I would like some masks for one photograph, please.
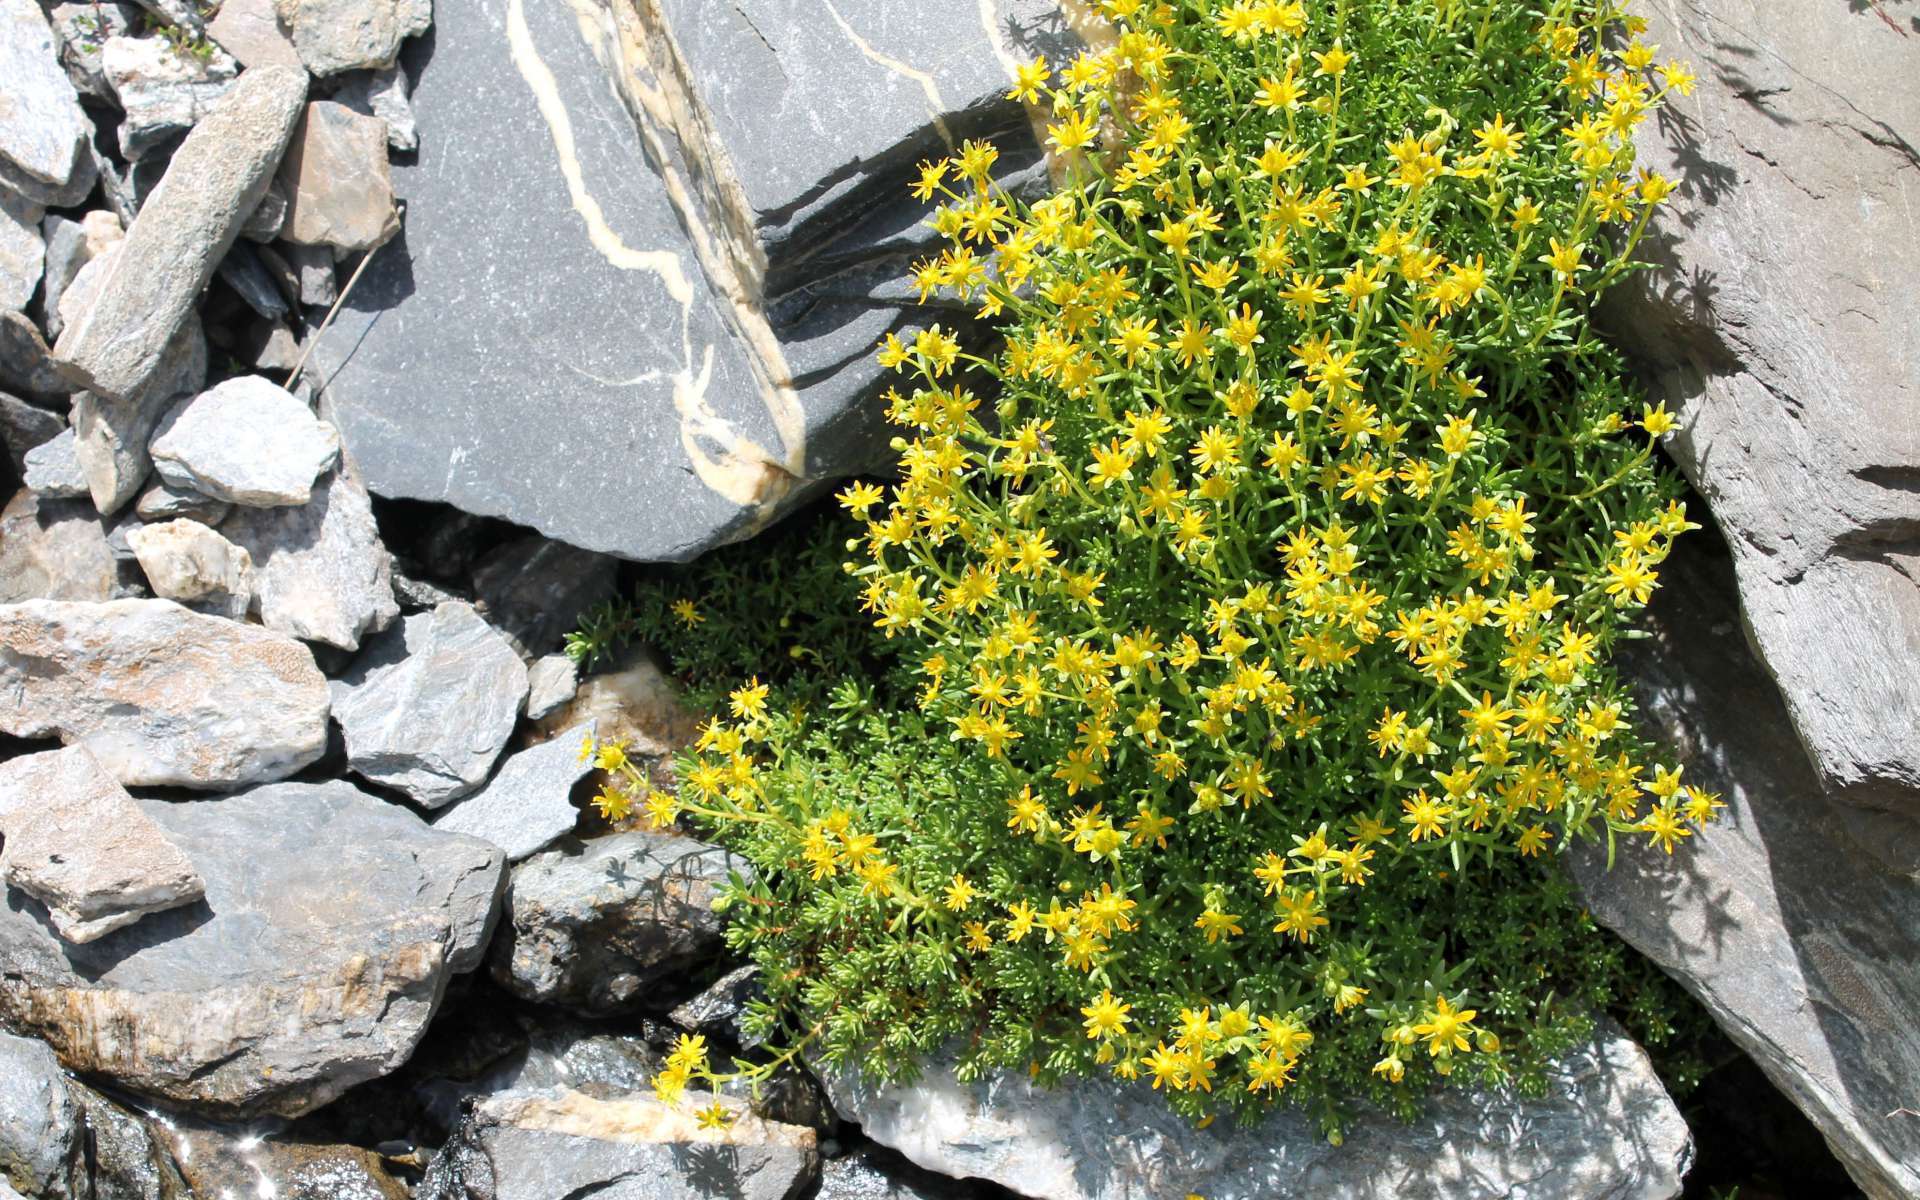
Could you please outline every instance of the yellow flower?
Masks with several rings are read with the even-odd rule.
[[[703,1129],[724,1129],[732,1123],[735,1114],[717,1099],[711,1104],[697,1111],[696,1115],[699,1127]]]
[[[962,874],[955,874],[945,891],[944,902],[946,909],[957,912],[965,911],[979,892]]]
[[[1472,1033],[1471,1024],[1478,1012],[1471,1009],[1455,1010],[1445,994],[1436,997],[1431,1007],[1423,1014],[1426,1019],[1413,1027],[1413,1032],[1427,1040],[1430,1056],[1437,1057],[1457,1051],[1471,1051],[1471,1046],[1465,1034]]]
[[[1104,989],[1092,1005],[1081,1007],[1087,1038],[1103,1040],[1124,1032],[1131,1019],[1127,1016],[1132,1006],[1120,1003],[1109,990]]]
[[[1032,62],[1016,66],[1014,86],[1006,93],[1006,98],[1031,104],[1037,102],[1039,90],[1045,85],[1050,77],[1050,68],[1044,56],[1038,56]]]
[[[1353,61],[1353,56],[1344,50],[1340,42],[1337,38],[1332,47],[1324,52],[1315,52],[1310,55],[1319,64],[1314,73],[1316,77],[1323,76],[1339,77]]]

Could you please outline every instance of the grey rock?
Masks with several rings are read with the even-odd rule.
[[[342,783],[273,785],[199,802],[137,802],[203,870],[206,903],[158,914],[86,947],[62,947],[32,906],[0,910],[0,1018],[49,1042],[70,1069],[110,1080],[120,1088],[223,1118],[304,1114],[401,1065],[417,1044],[452,975],[472,968],[481,954],[498,899],[503,863],[498,851],[475,840],[433,831],[405,810]]]
[[[136,516],[145,521],[163,521],[177,519],[189,519],[210,527],[220,525],[232,508],[230,504],[210,498],[190,489],[175,488],[158,480],[140,494],[135,506]]]
[[[697,739],[701,716],[689,707],[649,651],[643,648],[633,651],[621,669],[590,676],[581,682],[574,698],[541,719],[537,727],[542,736],[551,736],[561,730],[584,724],[593,727],[599,740],[621,744],[629,760],[640,767],[651,785],[668,791],[677,787],[673,758]]]
[[[397,565],[392,572],[392,583],[395,597],[403,612],[411,613],[432,609],[446,602],[470,602],[470,597],[445,588],[435,583],[409,575]]]
[[[25,471],[25,457],[29,451],[56,438],[68,426],[60,414],[27,402],[4,392],[0,392],[0,444],[4,444],[6,460],[17,476]]]
[[[91,1200],[174,1200],[189,1193],[172,1158],[152,1124],[91,1089],[70,1079],[67,1088],[83,1114],[89,1151],[88,1170]]]
[[[1662,730],[1676,748],[1688,782],[1717,793],[1727,806],[1722,819],[1669,858],[1640,844],[1620,847],[1611,872],[1600,850],[1572,856],[1571,867],[1594,916],[1670,973],[1701,1001],[1725,1031],[1807,1115],[1862,1189],[1877,1200],[1920,1196],[1920,1123],[1904,1116],[1920,1073],[1920,1038],[1909,1015],[1920,1007],[1920,885],[1878,863],[1868,842],[1900,836],[1884,826],[1860,827],[1845,798],[1826,791],[1794,736],[1789,709],[1744,640],[1730,565],[1687,546],[1663,570],[1664,586],[1644,620],[1654,637],[1622,646],[1621,664],[1634,683],[1648,726]]]
[[[303,66],[287,30],[280,23],[273,0],[224,0],[207,27],[208,35],[244,66],[250,68],[264,65]]]
[[[242,506],[263,507],[307,504],[316,480],[339,461],[339,435],[290,393],[259,376],[241,376],[227,380],[174,408],[161,422],[148,447],[156,470],[164,481]]]
[[[342,104],[324,100],[311,102],[292,139],[278,179],[290,198],[285,240],[299,244],[329,246],[339,252],[364,251],[379,245],[391,236],[397,225],[387,154],[387,127],[381,119],[360,114]]]
[[[27,451],[22,458],[23,479],[27,487],[36,494],[49,499],[75,498],[88,495],[87,480],[77,454],[75,432],[70,428],[65,428],[49,440]]]
[[[85,944],[128,926],[150,914],[200,901],[205,886],[194,866],[82,744],[0,762],[0,830],[6,837],[0,864],[7,884],[43,904],[59,937],[70,943]]]
[[[80,1200],[84,1195],[84,1128],[81,1115],[71,1098],[57,1058],[45,1044],[0,1031],[0,1185],[24,1189],[29,1196],[51,1200]]]
[[[0,388],[31,398],[64,401],[71,388],[54,367],[50,353],[34,322],[23,313],[0,310]]]
[[[79,222],[57,215],[48,215],[42,229],[46,250],[42,287],[41,320],[49,336],[56,338],[63,326],[59,305],[62,296],[84,268],[125,236],[118,215],[105,209],[89,212]]]
[[[411,106],[408,79],[403,69],[396,65],[348,77],[334,93],[333,99],[360,114],[378,118],[386,122],[388,146],[395,151],[409,152],[418,148],[417,122]]]
[[[307,76],[290,68],[268,66],[250,70],[192,131],[172,157],[165,175],[132,224],[97,299],[80,320],[64,329],[55,351],[66,373],[88,389],[109,397],[127,398],[145,386],[159,367],[169,345],[247,217],[260,200],[303,106]]]
[[[95,178],[88,143],[92,127],[59,60],[54,33],[41,6],[33,0],[0,0],[0,77],[8,80],[7,105],[0,112],[0,188],[11,190],[29,202],[50,207],[66,207],[81,203]]]
[[[73,85],[80,93],[102,100],[112,100],[113,94],[100,62],[107,39],[132,33],[137,28],[139,9],[131,3],[85,1],[55,4],[50,13],[52,25],[60,46],[60,58]]]
[[[84,391],[75,396],[72,411],[79,457],[95,506],[108,515],[115,512],[137,495],[152,472],[148,444],[156,426],[177,398],[198,392],[206,383],[209,354],[199,315],[190,312],[167,347],[156,371],[139,390],[121,399]],[[117,257],[119,250],[110,250],[106,258]]]
[[[758,969],[750,964],[732,970],[710,985],[698,995],[676,1007],[669,1015],[670,1020],[681,1028],[710,1037],[722,1037],[746,1049],[753,1049],[761,1040],[742,1033],[740,1021],[748,1006],[762,994],[758,981]]]
[[[282,323],[262,320],[254,323],[244,336],[239,349],[255,368],[265,373],[283,377],[295,368],[300,359],[301,347],[298,338]]]
[[[433,21],[431,0],[275,0],[281,24],[288,31],[299,56],[313,74],[323,76],[365,68],[378,68],[393,65],[403,40],[424,33]]]
[[[350,769],[368,780],[400,790],[425,807],[438,808],[480,787],[512,732],[527,691],[527,671],[504,637],[486,623],[470,605],[457,602],[413,615],[369,642],[348,673],[334,684],[336,718],[344,733]]]
[[[0,730],[22,737],[58,736],[67,744],[85,743],[115,778],[128,785],[224,788],[287,776],[318,758],[325,749],[328,697],[324,679],[303,644],[266,630],[191,612],[171,601],[130,599],[96,603],[33,600],[0,608]]]
[[[573,830],[580,812],[569,802],[574,786],[594,768],[578,751],[587,731],[584,727],[507,757],[487,785],[440,814],[433,822],[436,828],[479,838],[500,847],[511,863],[524,860]]]
[[[1913,70],[1913,32],[1875,5],[1834,24],[1812,23],[1792,0],[1662,0],[1646,6],[1648,41],[1693,64],[1702,79],[1692,99],[1676,99],[1638,141],[1642,163],[1679,180],[1679,191],[1643,246],[1663,269],[1637,276],[1612,305],[1617,329],[1682,422],[1669,449],[1703,495],[1734,551],[1745,620],[1825,786],[1867,814],[1920,814],[1920,636],[1920,423],[1920,366],[1910,352],[1920,335],[1911,295],[1920,281],[1920,245],[1906,216],[1920,168],[1920,74]],[[1920,842],[1867,839],[1865,848],[1920,876]]]
[[[577,665],[565,654],[552,654],[539,658],[529,666],[529,692],[525,712],[530,720],[539,720],[569,701],[578,693]]]
[[[301,302],[306,305],[323,307],[332,305],[338,297],[334,260],[330,248],[323,246],[306,246],[288,243],[283,246],[287,259],[297,273]]]
[[[244,617],[254,600],[254,565],[249,552],[198,521],[184,518],[135,526],[127,530],[127,540],[155,594],[199,611],[235,619]]]
[[[821,1077],[841,1117],[860,1123],[868,1137],[941,1174],[982,1179],[1046,1200],[1152,1200],[1198,1192],[1212,1200],[1461,1200],[1518,1196],[1664,1200],[1677,1196],[1692,1156],[1691,1135],[1641,1049],[1616,1028],[1604,1025],[1595,1040],[1564,1055],[1547,1073],[1547,1094],[1534,1099],[1506,1090],[1485,1094],[1449,1089],[1431,1097],[1426,1114],[1409,1125],[1383,1114],[1360,1114],[1338,1148],[1329,1144],[1312,1119],[1288,1110],[1247,1129],[1223,1121],[1199,1130],[1145,1086],[1106,1079],[1072,1080],[1048,1091],[1023,1076],[997,1075],[969,1084],[956,1081],[950,1063],[933,1062],[914,1085],[877,1085],[857,1076],[828,1072]]]
[[[121,157],[135,161],[198,124],[232,87],[240,69],[232,57],[215,47],[206,58],[178,52],[170,41],[160,36],[136,37],[109,37],[101,54],[102,69],[125,115],[118,132]]]
[[[420,1200],[549,1200],[556,1196],[589,1194],[609,1200],[666,1200],[695,1195],[725,1195],[740,1200],[790,1200],[812,1182],[819,1164],[814,1131],[759,1119],[738,1106],[734,1120],[723,1129],[701,1130],[686,1104],[675,1110],[644,1094],[602,1099],[564,1089],[510,1092],[481,1100],[429,1168],[418,1192]],[[690,1106],[708,1102],[709,1096],[689,1096]]]
[[[259,203],[243,224],[241,231],[241,238],[256,243],[269,243],[279,238],[285,227],[289,206],[288,198],[276,180],[267,190]],[[222,259],[223,267],[227,260]]]
[[[255,313],[271,321],[285,317],[292,309],[281,292],[274,277],[253,245],[244,240],[235,243],[217,269],[218,276]],[[270,232],[266,235],[270,241],[274,233]],[[264,199],[261,208],[268,207]],[[275,194],[270,190],[268,198]]]
[[[351,471],[337,469],[323,478],[311,502],[298,508],[238,508],[221,527],[224,534],[252,554],[259,615],[266,627],[345,650],[357,650],[368,633],[387,629],[399,614],[391,578],[391,557],[381,544],[366,490]]]
[[[518,1091],[565,1088],[599,1098],[614,1098],[648,1089],[652,1077],[664,1066],[665,1055],[642,1036],[543,1012],[537,1023],[522,1021],[524,1034],[478,1073],[457,1070],[417,1083],[412,1091],[425,1116],[444,1137],[456,1129],[471,1099]]]
[[[606,556],[533,535],[506,543],[482,557],[474,573],[474,587],[482,613],[509,638],[523,657],[534,658],[557,648],[565,634],[575,628],[582,612],[614,594],[617,562]]]
[[[590,1013],[615,1012],[647,1001],[651,989],[674,974],[718,957],[722,922],[711,906],[731,872],[751,869],[720,848],[670,834],[638,831],[585,841],[568,840],[525,861],[513,870],[503,925],[490,956],[493,977],[515,995],[540,1003],[559,1004]]]
[[[44,213],[38,208],[0,189],[0,309],[23,311],[35,294],[42,275],[46,250],[38,227]]]
[[[96,512],[88,502],[43,499],[23,488],[0,513],[0,603],[15,603],[31,599],[99,601],[137,595],[139,590],[129,587]]]

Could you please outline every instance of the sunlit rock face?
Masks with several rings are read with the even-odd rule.
[[[575,545],[641,560],[679,560],[760,529],[819,485],[877,462],[887,437],[872,352],[884,333],[938,321],[972,327],[965,313],[919,306],[903,276],[934,239],[905,189],[917,162],[973,136],[994,139],[1010,186],[1038,186],[1043,175],[1027,112],[1004,96],[1015,64],[1043,51],[1056,59],[1078,39],[1051,0],[951,0],[906,6],[882,0],[757,0],[715,9],[693,0],[480,0],[446,8],[411,60],[421,145],[416,161],[394,164],[394,190],[406,204],[405,233],[377,254],[315,355],[326,377],[325,406],[375,493],[447,501],[474,513],[503,516]]]

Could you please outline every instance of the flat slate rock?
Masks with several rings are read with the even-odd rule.
[[[822,1077],[837,1113],[860,1124],[868,1137],[941,1174],[989,1180],[1024,1195],[1052,1200],[1153,1200],[1199,1194],[1210,1200],[1502,1200],[1520,1196],[1575,1200],[1671,1200],[1693,1158],[1692,1137],[1641,1048],[1608,1022],[1592,1041],[1569,1052],[1548,1069],[1544,1097],[1445,1089],[1433,1097],[1424,1116],[1410,1124],[1376,1113],[1355,1118],[1341,1146],[1331,1146],[1312,1119],[1286,1110],[1249,1129],[1224,1120],[1198,1130],[1143,1083],[1123,1084],[1108,1078],[1068,1081],[1051,1091],[1013,1074],[960,1083],[948,1063],[932,1062],[916,1085],[876,1085],[856,1075],[827,1072]]]
[[[108,534],[91,503],[81,500],[46,499],[22,488],[0,513],[0,603],[14,603],[31,599],[101,601],[138,595],[138,589],[130,586],[108,541]]]
[[[1645,617],[1653,638],[1624,644],[1620,659],[1648,718],[1675,745],[1686,781],[1718,794],[1727,806],[1721,819],[1669,857],[1640,844],[1620,847],[1611,873],[1599,851],[1571,855],[1571,869],[1594,916],[1677,979],[1698,998],[1730,1037],[1808,1117],[1861,1188],[1876,1200],[1920,1196],[1920,1120],[1907,1115],[1920,1074],[1920,1035],[1911,1016],[1920,1010],[1920,882],[1888,869],[1869,850],[1869,841],[1894,837],[1881,822],[1863,826],[1845,801],[1824,790],[1796,738],[1779,693],[1746,644],[1729,564],[1685,543],[1663,571],[1664,586]]]
[[[1859,5],[1842,20],[1812,23],[1797,0],[1657,0],[1639,7],[1651,24],[1645,40],[1692,64],[1701,78],[1692,98],[1674,98],[1636,141],[1641,164],[1677,179],[1679,187],[1640,250],[1661,269],[1637,274],[1609,300],[1620,341],[1647,367],[1651,392],[1670,403],[1682,422],[1668,448],[1703,496],[1733,549],[1746,623],[1823,782],[1851,806],[1920,818],[1920,514],[1920,319],[1912,299],[1920,287],[1920,243],[1911,213],[1920,184],[1920,33],[1881,4]],[[1905,872],[1920,873],[1920,839],[1865,838],[1863,846]]]
[[[0,1030],[0,1198],[5,1198],[15,1184],[36,1197],[43,1195],[63,1199],[76,1194],[74,1185],[84,1179],[84,1121],[69,1092],[58,1059],[45,1044]]]
[[[587,727],[565,732],[547,742],[508,756],[485,786],[439,816],[434,823],[435,828],[476,837],[502,848],[511,862],[522,861],[574,829],[580,812],[569,802],[573,786],[593,770],[592,760],[579,752]]]
[[[258,615],[266,627],[349,651],[358,649],[366,635],[386,629],[400,613],[393,587],[391,557],[381,542],[367,491],[345,464],[325,474],[315,486],[311,501],[298,507],[236,508],[221,524],[221,533],[248,551],[253,560]]]
[[[65,206],[81,203],[95,176],[87,145],[93,127],[78,102],[78,96],[59,60],[54,32],[41,6],[33,0],[0,0],[0,78],[7,79],[6,104],[0,111],[0,185],[40,205]]]
[[[70,1070],[99,1076],[128,1091],[224,1118],[304,1114],[406,1062],[438,1006],[450,977],[478,963],[496,910],[504,865],[499,850],[473,839],[434,831],[406,810],[342,783],[273,785],[196,802],[137,801],[144,812],[203,870],[205,903],[159,914],[84,947],[65,946],[52,934],[38,905],[14,895],[0,909],[0,1020],[47,1041]]]
[[[250,375],[231,378],[175,407],[158,425],[147,448],[163,481],[243,506],[264,507],[307,504],[316,479],[338,461],[340,440],[332,427],[316,419],[305,403],[263,377]]]
[[[764,37],[729,11],[684,4],[671,32],[699,52],[698,78],[726,89],[729,145],[683,140],[668,118],[637,127],[659,73],[627,57],[647,41],[597,1],[574,8],[512,0],[442,5],[413,99],[421,138],[417,163],[394,165],[394,190],[408,203],[406,232],[377,255],[313,358],[325,383],[325,408],[377,494],[448,502],[471,513],[504,517],[571,544],[632,559],[676,561],[753,532],[823,483],[885,456],[873,350],[883,332],[923,320],[847,266],[889,254],[883,275],[903,274],[905,256],[927,236],[903,191],[913,158],[941,146],[938,129],[999,127],[1032,145],[1023,114],[1005,100],[1008,28],[1051,27],[1043,19],[1018,19],[972,0],[913,5],[847,0],[828,18],[769,62]],[[740,238],[723,233],[740,209],[692,182],[713,169],[768,178],[757,204],[812,207],[789,220],[766,207]],[[779,297],[762,296],[762,231],[788,229],[814,265],[788,271]],[[788,127],[821,127],[767,140],[754,113],[765,88],[785,71],[795,91],[783,108]],[[871,237],[849,235],[873,210],[883,213]],[[1039,0],[1018,0],[1018,13],[1045,11]],[[618,96],[598,56],[617,66]]]

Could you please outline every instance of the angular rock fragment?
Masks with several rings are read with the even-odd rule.
[[[578,694],[577,665],[564,654],[553,654],[537,659],[529,668],[529,693],[526,708],[527,718],[538,721]]]
[[[55,4],[51,11],[51,22],[60,46],[60,57],[75,88],[81,93],[103,100],[112,100],[112,89],[104,74],[101,60],[105,42],[111,38],[132,34],[139,24],[139,9],[132,4],[103,0]]]
[[[208,35],[244,66],[250,68],[263,65],[302,66],[301,60],[285,28],[280,24],[274,0],[224,0],[207,27]]]
[[[335,683],[335,716],[344,734],[350,768],[365,779],[400,790],[425,807],[439,808],[481,786],[514,728],[527,691],[527,671],[504,637],[485,622],[470,604],[454,602],[408,618],[368,643],[347,674]]]
[[[574,786],[593,769],[591,761],[578,751],[586,731],[584,727],[508,757],[486,785],[434,819],[435,828],[476,837],[502,848],[510,862],[520,862],[573,830],[580,813],[569,801]]]
[[[170,601],[129,599],[98,603],[34,600],[0,607],[0,731],[23,737],[59,737],[68,744],[84,743],[114,777],[127,785],[227,788],[286,776],[318,758],[326,747],[327,687],[309,651],[297,641],[262,629],[191,612]]]
[[[163,481],[157,481],[140,494],[135,506],[135,514],[144,521],[164,521],[176,519],[189,519],[210,527],[220,525],[233,507],[226,502],[215,500],[191,489],[174,488]]]
[[[87,148],[92,126],[79,104],[78,97],[59,60],[53,32],[40,5],[33,0],[0,0],[0,79],[7,80],[6,104],[0,107],[0,189],[10,190],[31,203],[51,207],[74,206],[82,201],[94,180],[92,160]]]
[[[67,427],[65,420],[57,413],[0,391],[0,444],[4,444],[6,460],[16,475],[25,472],[25,457],[29,451],[54,439]]]
[[[1810,1119],[1864,1192],[1878,1200],[1920,1195],[1920,1123],[1890,1116],[1909,1103],[1920,1068],[1920,1034],[1908,1016],[1920,1008],[1920,886],[1888,868],[1855,836],[1845,800],[1824,789],[1793,732],[1788,709],[1746,642],[1730,564],[1689,543],[1663,569],[1663,587],[1644,619],[1654,637],[1624,645],[1621,666],[1634,683],[1649,725],[1674,743],[1687,782],[1717,794],[1727,807],[1721,819],[1669,857],[1641,844],[1621,847],[1609,872],[1602,847],[1569,856],[1571,869],[1594,916],[1673,976],[1698,998],[1729,1036]],[[1904,830],[1882,825],[1873,832],[1896,846],[1917,836],[1910,821]]]
[[[232,57],[214,47],[206,57],[181,52],[166,37],[110,37],[101,54],[102,69],[125,116],[118,131],[121,157],[135,161],[187,131],[207,115],[233,85],[240,68]]]
[[[90,504],[80,501],[43,499],[29,490],[21,490],[0,513],[0,603],[15,603],[31,599],[101,601],[139,594],[127,587],[103,525]]]
[[[84,1126],[54,1053],[42,1043],[0,1030],[0,1197],[12,1190],[9,1183],[25,1189],[30,1196],[68,1200],[84,1195]]]
[[[43,214],[39,209],[0,189],[0,310],[22,311],[35,294],[42,276],[46,250],[38,227]]]
[[[194,1198],[259,1197],[275,1200],[408,1200],[408,1189],[388,1171],[378,1155],[358,1146],[320,1143],[289,1135],[264,1135],[252,1129],[172,1119],[158,1128],[165,1152]]]
[[[23,478],[27,489],[49,500],[88,496],[87,480],[77,453],[75,432],[67,427],[47,441],[27,451],[22,457]]]
[[[1920,72],[1914,71],[1914,32],[1875,5],[1858,20],[1817,24],[1793,0],[1654,0],[1646,40],[1697,70],[1700,85],[1635,140],[1641,164],[1678,182],[1678,191],[1651,226],[1641,254],[1662,268],[1636,274],[1608,302],[1619,339],[1647,370],[1650,387],[1681,419],[1668,448],[1703,496],[1734,551],[1745,621],[1823,781],[1872,824],[1880,815],[1920,816],[1920,673],[1911,668],[1920,647],[1920,458],[1920,372],[1911,297],[1920,283],[1920,246],[1910,218],[1920,134]],[[1920,842],[1897,843],[1866,834],[1861,844],[1907,873],[1920,872]]]
[[[47,910],[57,934],[68,943],[86,944],[154,913],[194,903],[204,896],[204,884],[194,865],[81,744],[0,762],[0,833],[5,839],[0,865],[6,884],[38,900]]]
[[[125,236],[117,214],[105,209],[89,212],[78,222],[56,215],[48,215],[42,229],[46,250],[42,287],[41,318],[49,336],[56,338],[63,326],[59,305],[62,296],[84,268]]]
[[[334,101],[314,101],[307,106],[305,116],[295,131],[278,177],[290,200],[284,237],[295,244],[325,245],[341,252],[368,250],[387,240],[396,222],[387,153],[387,126],[380,118],[362,115]]]
[[[418,1193],[420,1200],[533,1200],[537,1197],[590,1195],[608,1200],[664,1200],[693,1195],[722,1195],[738,1200],[792,1200],[814,1179],[820,1161],[814,1130],[762,1120],[735,1103],[722,1102],[736,1114],[729,1125],[703,1130],[687,1107],[669,1108],[647,1094],[599,1098],[563,1088],[543,1091],[514,1091],[481,1100],[430,1167]],[[701,1106],[714,1098],[695,1093],[691,1103]]]
[[[410,102],[408,81],[405,72],[397,65],[350,77],[335,91],[333,99],[358,113],[381,119],[386,123],[388,146],[395,151],[408,152],[418,148],[417,124]]]
[[[682,1029],[712,1037],[724,1038],[746,1049],[753,1049],[760,1040],[742,1032],[741,1019],[750,1003],[762,995],[757,967],[749,964],[732,970],[691,999],[676,1007],[669,1015],[673,1023]]]
[[[823,1163],[820,1188],[814,1200],[975,1200],[976,1191],[966,1184],[927,1172],[897,1160],[897,1155],[886,1158],[871,1148],[862,1149]]]
[[[257,314],[271,321],[278,320],[289,313],[290,305],[281,292],[274,276],[253,244],[244,240],[236,243],[222,260],[217,270],[218,276],[238,298]],[[252,218],[247,226],[242,231],[251,237]],[[269,207],[265,200],[260,208]],[[275,195],[270,189],[268,199]]]
[[[222,533],[253,555],[259,616],[266,627],[349,651],[358,649],[367,634],[386,629],[399,614],[391,577],[391,557],[381,543],[366,491],[351,472],[338,469],[323,477],[310,503],[299,507],[236,509],[222,526]]]
[[[270,243],[279,238],[285,226],[289,203],[285,193],[277,182],[270,185],[260,202],[244,223],[241,230],[242,238],[255,243]]]
[[[127,539],[156,595],[204,612],[239,620],[247,613],[254,596],[252,555],[207,526],[189,519],[177,519],[128,529]]]
[[[283,245],[288,261],[297,274],[301,304],[322,307],[331,306],[337,298],[336,275],[332,252],[327,246],[306,246],[290,243]]]
[[[172,157],[165,175],[132,224],[96,300],[78,322],[68,324],[56,347],[56,356],[70,377],[91,391],[120,399],[135,395],[159,368],[168,346],[265,189],[303,105],[307,76],[290,68],[269,66],[249,70],[193,130]]]
[[[426,32],[433,20],[431,0],[275,0],[281,26],[287,29],[301,60],[314,75],[325,76],[351,70],[392,66],[404,39]]]
[[[307,504],[316,480],[338,461],[340,445],[334,428],[316,419],[304,403],[260,376],[241,376],[230,379],[178,406],[162,420],[148,447],[156,469],[165,482],[239,505],[254,507]]]
[[[63,403],[71,387],[55,369],[48,349],[33,321],[23,313],[0,310],[0,387],[23,396]]]
[[[482,951],[499,894],[503,863],[498,851],[475,840],[433,831],[400,807],[336,783],[274,785],[197,802],[137,801],[205,875],[206,904],[162,913],[85,947],[62,946],[31,909],[0,908],[0,1020],[47,1040],[70,1069],[105,1078],[126,1090],[223,1118],[305,1113],[404,1063],[426,1028],[451,975],[473,968]]]
[[[722,922],[711,906],[731,873],[750,869],[723,849],[671,834],[636,832],[584,841],[566,841],[521,863],[512,874],[505,921],[491,953],[493,977],[512,993],[534,1002],[560,1004],[591,1013],[614,1012],[646,1001],[648,987],[719,954]]]
[[[199,315],[190,313],[167,347],[156,371],[139,390],[122,399],[84,391],[73,398],[72,417],[77,439],[76,450],[96,507],[104,514],[113,514],[139,493],[152,471],[147,445],[155,428],[175,399],[200,391],[207,377],[208,349]]]
[[[1385,1114],[1360,1114],[1338,1147],[1329,1144],[1312,1119],[1283,1111],[1248,1129],[1223,1121],[1198,1130],[1146,1086],[1103,1079],[1068,1080],[1050,1091],[1022,1076],[998,1075],[969,1084],[956,1081],[950,1063],[933,1062],[915,1085],[878,1085],[854,1075],[828,1071],[822,1078],[837,1111],[878,1142],[941,1174],[981,1178],[1048,1200],[1111,1200],[1201,1194],[1212,1200],[1337,1196],[1366,1200],[1458,1200],[1463,1197],[1549,1196],[1569,1200],[1667,1200],[1678,1195],[1693,1152],[1691,1135],[1640,1047],[1605,1022],[1595,1040],[1564,1055],[1547,1073],[1545,1096],[1529,1099],[1509,1089],[1486,1094],[1449,1089],[1430,1097],[1426,1114],[1411,1126]]]

